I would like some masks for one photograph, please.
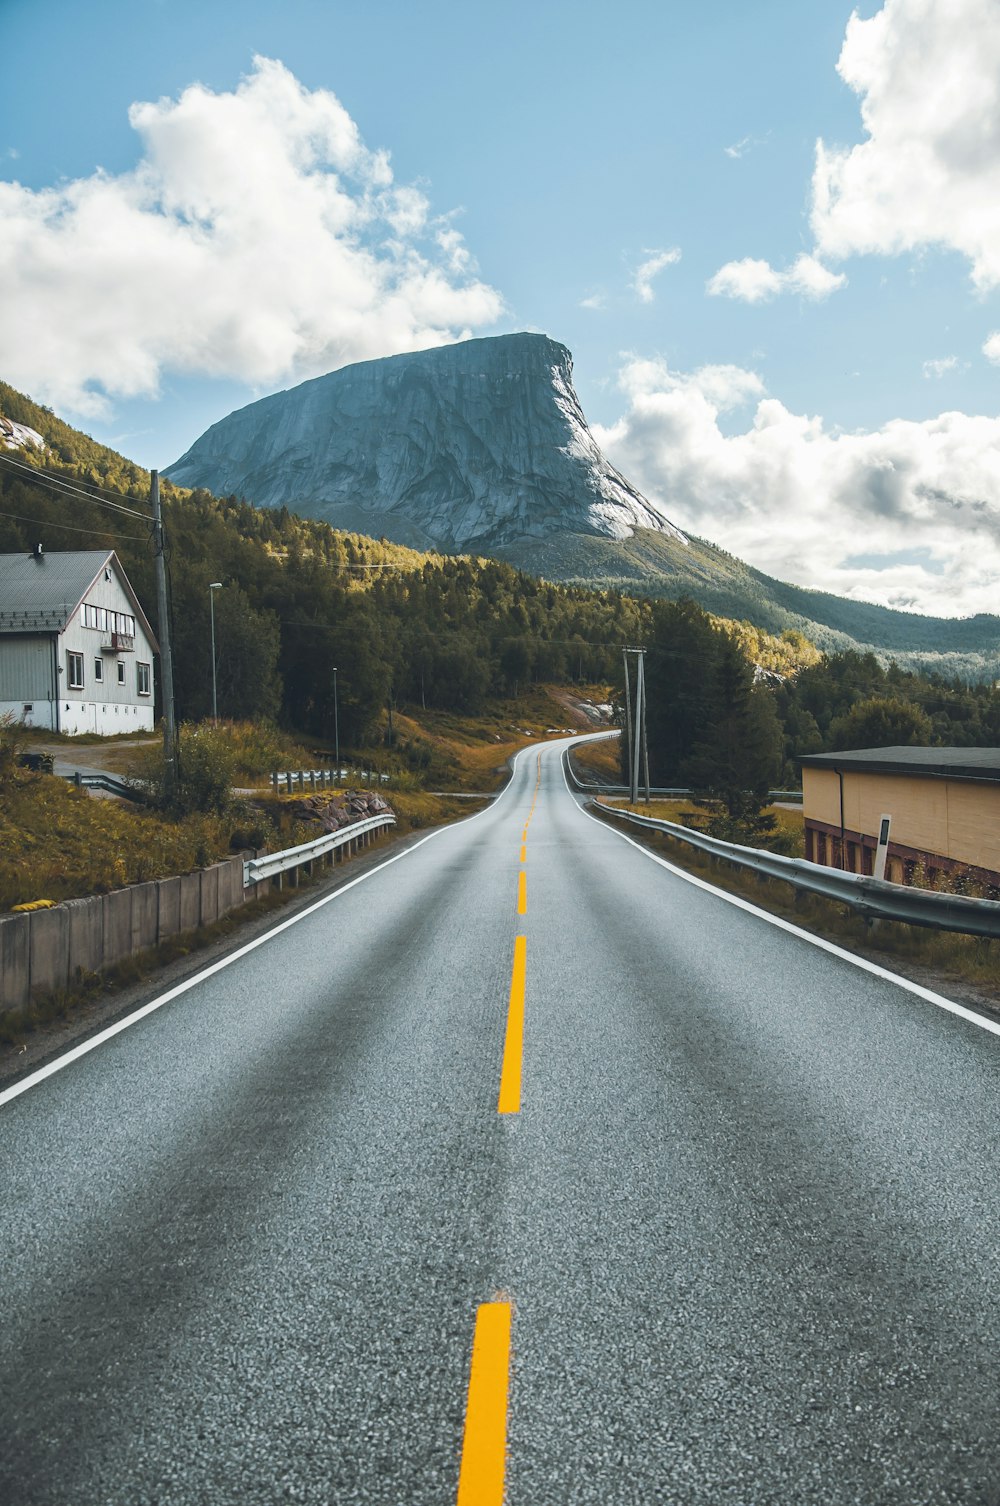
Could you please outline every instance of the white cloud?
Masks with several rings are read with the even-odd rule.
[[[957,356],[952,355],[944,358],[929,359],[923,362],[922,373],[925,379],[941,378],[959,369],[960,363]]]
[[[1000,13],[994,0],[888,0],[870,20],[851,15],[838,65],[840,76],[859,95],[866,140],[852,148],[836,149],[818,141],[813,182],[812,224],[818,253],[837,258],[859,253],[895,254],[935,245],[956,250],[970,260],[974,285],[984,291],[1000,285]]]
[[[921,423],[896,420],[871,433],[828,433],[821,419],[794,414],[765,391],[757,374],[734,367],[706,368],[689,374],[670,371],[662,362],[630,360],[619,376],[628,407],[616,425],[593,431],[610,458],[676,525],[713,541],[780,579],[902,608],[945,615],[996,610],[996,582],[1000,574],[1000,419],[947,413]],[[754,398],[754,417],[743,432],[723,434],[719,413]],[[870,562],[883,555],[884,569]]]
[[[114,178],[103,173],[36,192],[13,182],[0,182],[0,277],[6,296],[0,331],[0,367],[7,379],[53,405],[94,417],[108,411],[110,397],[155,394],[164,370],[234,377],[257,385],[322,372],[345,362],[446,343],[498,319],[503,307],[499,293],[476,278],[470,255],[447,218],[433,218],[427,197],[416,187],[395,184],[387,154],[366,148],[351,117],[330,91],[305,89],[281,63],[257,57],[252,71],[231,94],[192,85],[178,99],[134,104],[129,117],[145,148],[136,169]]]
[[[982,347],[983,354],[994,364],[1000,365],[1000,331],[996,331],[989,336]]]
[[[723,147],[724,153],[733,160],[740,160],[750,151],[757,147],[765,144],[769,138],[770,131],[762,137],[746,136],[734,143]]]
[[[763,302],[783,292],[791,292],[816,300],[823,299],[846,283],[846,275],[832,273],[811,255],[801,254],[790,268],[782,272],[775,269],[766,260],[747,258],[727,263],[707,282],[706,289],[710,295],[728,297],[751,303]]]
[[[640,264],[635,274],[632,286],[641,302],[650,303],[654,301],[655,295],[652,286],[652,281],[663,269],[678,262],[681,258],[680,248],[673,249],[645,252],[647,259]]]
[[[604,294],[595,294],[580,300],[579,307],[590,310],[603,310],[605,306]]]

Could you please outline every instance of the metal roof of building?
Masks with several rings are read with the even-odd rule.
[[[134,605],[136,613],[155,648],[156,640],[144,612],[113,550],[61,551],[37,554],[32,553],[0,554],[0,634],[51,632],[61,631],[105,568],[112,568]]]
[[[800,756],[800,765],[840,772],[859,772],[973,780],[984,782],[1000,782],[1000,748],[964,747],[926,747],[894,746]]]

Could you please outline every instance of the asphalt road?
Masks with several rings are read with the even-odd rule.
[[[996,1154],[1000,1038],[678,877],[577,807],[553,746],[521,754],[509,790],[488,810],[415,846],[0,1109],[3,1310],[0,1328],[0,1500],[21,1506],[274,1506],[278,1502],[495,1505],[559,1506],[563,1503],[764,1506],[804,1503],[994,1506],[1000,1501],[1000,1235]],[[479,1304],[509,1327],[510,1353],[477,1349],[474,1421],[462,1441]],[[518,950],[523,958],[524,1050],[517,1050]]]

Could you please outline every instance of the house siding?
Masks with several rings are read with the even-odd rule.
[[[53,698],[53,651],[51,635],[12,635],[4,640],[4,650],[0,657],[0,704],[20,715],[25,703],[50,702]]]
[[[973,869],[993,880],[1000,876],[1000,783],[913,775],[854,772],[843,770],[843,822],[846,841],[873,847],[882,814],[891,816],[891,851],[897,850],[909,859],[918,859],[933,867],[937,859],[952,867]],[[839,837],[841,815],[837,772],[803,767],[803,810],[807,834],[807,854],[823,853],[819,860],[840,866]],[[819,837],[825,839],[822,849],[816,845]]]
[[[136,616],[131,600],[112,573],[112,582],[100,580],[73,614],[59,640],[60,726],[67,733],[96,732],[106,735],[132,731],[152,730],[154,725],[153,695],[139,697],[137,689],[137,663],[149,663],[151,686],[154,660],[153,649],[138,619],[135,625],[134,652],[101,652],[110,635],[100,630],[85,626],[83,607],[88,604]],[[84,669],[82,690],[70,690],[67,657],[70,651],[83,655]],[[103,666],[104,682],[96,680],[94,660],[99,658]],[[125,667],[125,684],[119,684],[117,666],[120,661]]]
[[[0,631],[0,713],[9,713],[25,724],[74,734],[93,732],[105,735],[153,730],[155,647],[118,572],[119,567],[113,556],[108,559],[108,580],[103,567],[68,620],[58,610],[51,631],[43,631],[53,614],[50,587],[48,605],[41,590],[39,631]],[[84,605],[127,614],[134,624],[133,651],[111,651],[111,633],[85,624]],[[32,610],[31,580],[7,592],[17,606],[6,614],[10,621],[23,620]],[[83,664],[82,688],[70,687],[68,654],[79,653]],[[138,664],[148,665],[150,694],[139,695]],[[94,661],[100,661],[103,673],[98,680]],[[118,664],[123,665],[124,683],[118,680]],[[95,570],[101,556],[87,562]],[[60,621],[66,621],[62,631],[55,631]]]

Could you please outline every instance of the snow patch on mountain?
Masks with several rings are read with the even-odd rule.
[[[591,484],[596,495],[588,510],[594,530],[621,540],[632,536],[636,527],[667,533],[686,545],[688,541],[685,535],[665,518],[612,467],[601,451],[590,430],[564,364],[553,364],[550,369],[556,406],[563,416],[570,431],[570,439],[562,452],[574,459],[581,460],[588,466]]]

